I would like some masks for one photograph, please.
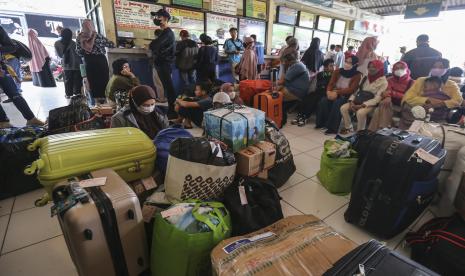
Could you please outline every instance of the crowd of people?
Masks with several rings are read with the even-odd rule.
[[[324,130],[326,134],[338,134],[347,135],[365,129],[375,130],[393,125],[393,118],[398,116],[400,128],[408,128],[415,118],[411,111],[414,106],[423,106],[435,121],[445,120],[449,110],[459,107],[463,101],[459,86],[464,71],[459,68],[450,69],[449,60],[443,59],[440,52],[430,47],[428,35],[420,35],[417,39],[417,48],[407,52],[405,47],[401,47],[402,59],[392,65],[392,74],[387,74],[388,60],[376,54],[376,49],[379,42],[376,37],[367,37],[358,49],[350,45],[344,53],[342,45],[331,45],[326,53],[322,53],[320,38],[313,38],[309,47],[301,56],[298,40],[292,36],[286,37],[286,44],[278,53],[280,67],[277,88],[283,95],[284,123],[288,112],[293,106],[298,112],[297,117],[290,123],[304,127],[311,115],[316,114],[316,128]],[[236,28],[229,29],[230,37],[222,45],[231,67],[234,82],[225,84],[219,89],[220,95],[213,97],[213,86],[218,84],[217,67],[219,60],[219,49],[216,41],[206,34],[200,35],[200,44],[191,39],[188,30],[182,30],[179,34],[180,40],[176,41],[174,31],[169,27],[171,16],[165,9],[152,13],[155,25],[159,27],[148,49],[152,52],[154,73],[159,81],[154,90],[147,86],[141,86],[138,78],[131,70],[129,60],[119,59],[111,63],[112,73],[111,79],[105,49],[115,47],[114,43],[97,33],[91,20],[84,20],[75,42],[71,29],[60,28],[60,38],[55,44],[56,54],[62,59],[66,98],[81,94],[83,80],[82,71],[87,79],[89,92],[94,103],[109,103],[115,106],[118,94],[126,92],[129,104],[119,111],[112,121],[114,126],[138,126],[152,137],[164,126],[168,118],[189,128],[202,125],[203,112],[215,106],[232,103],[241,103],[237,87],[240,80],[258,80],[264,67],[264,47],[254,35],[240,39]],[[0,75],[2,88],[30,124],[44,124],[34,116],[20,93],[20,81],[15,79],[18,58],[14,57],[15,44],[1,28],[0,54],[12,73],[4,69]],[[32,54],[30,65],[34,84],[40,86],[56,86],[50,70],[50,57],[34,30],[29,30],[29,44]],[[167,97],[168,108],[165,112],[154,106],[159,97],[158,90],[163,90]],[[178,69],[182,90],[176,92],[172,74],[173,64]],[[10,126],[5,112],[0,107],[0,127]],[[186,87],[190,89],[190,95],[185,95]]]

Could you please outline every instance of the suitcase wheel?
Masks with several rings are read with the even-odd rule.
[[[48,194],[47,193],[45,194],[40,198],[35,201],[34,204],[37,207],[41,207],[45,206],[49,202],[50,198]]]
[[[273,99],[275,99],[279,98],[279,93],[277,92],[273,92],[271,95]]]

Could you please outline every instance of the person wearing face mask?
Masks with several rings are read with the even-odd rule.
[[[336,70],[332,73],[331,79],[327,87],[326,96],[321,99],[318,105],[315,129],[326,129],[325,134],[336,134],[339,128],[341,117],[340,107],[347,102],[348,97],[356,91],[360,82],[362,75],[357,69],[359,59],[355,56],[351,56],[345,60],[344,67]]]
[[[388,83],[384,75],[384,63],[379,60],[373,60],[368,65],[368,75],[361,80],[359,89],[356,93],[352,94],[347,103],[341,106],[340,110],[343,118],[344,127],[340,132],[341,135],[349,135],[354,131],[351,120],[350,113],[355,113],[357,118],[357,131],[365,130],[368,114],[372,112],[380,101],[382,93],[386,91]]]
[[[145,85],[141,85],[133,88],[129,93],[129,105],[122,109],[111,118],[111,128],[124,127],[134,127],[140,129],[153,140],[159,131],[169,126],[168,120],[161,110],[155,106],[156,102],[155,97],[156,99],[155,91],[150,87]]]
[[[237,92],[234,91],[234,85],[230,83],[225,83],[221,85],[220,90],[222,92],[224,92],[228,94],[233,104],[244,105],[244,103],[242,99]]]
[[[439,59],[434,62],[429,76],[441,78],[442,85],[439,90],[445,97],[439,98],[435,96],[429,96],[425,90],[426,86],[425,85],[426,77],[417,78],[412,87],[408,90],[403,98],[401,115],[400,128],[403,129],[408,129],[412,123],[414,119],[411,109],[416,106],[423,106],[427,111],[431,108],[436,109],[440,109],[445,108],[449,110],[458,107],[462,104],[463,99],[458,86],[455,82],[449,79],[449,60],[445,59]]]
[[[172,79],[172,66],[175,62],[176,44],[174,32],[169,27],[169,21],[172,17],[165,9],[161,9],[156,12],[152,12],[151,15],[154,16],[154,24],[162,30],[160,34],[150,43],[149,48],[152,52],[154,62],[154,66],[163,85],[168,101],[169,108],[168,111],[168,117],[175,117],[174,107],[175,101],[177,96],[174,87]]]
[[[414,81],[410,76],[410,70],[405,62],[399,61],[393,65],[393,75],[388,78],[388,86],[386,90],[382,93],[381,98],[382,98],[377,109],[375,111],[372,118],[368,130],[375,131],[379,129],[392,126],[392,120],[394,111],[394,107],[398,111],[400,111],[401,102],[404,95],[409,88],[413,85]]]

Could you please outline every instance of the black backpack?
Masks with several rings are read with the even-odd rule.
[[[435,218],[426,223],[416,232],[409,232],[406,236],[406,243],[411,247],[412,251],[411,256],[413,260],[444,276],[451,275],[465,275],[465,221],[457,214],[451,217]]]
[[[234,236],[247,234],[260,229],[266,227],[283,218],[283,215],[280,202],[281,199],[275,186],[270,181],[257,178],[240,178],[231,185],[225,190],[223,203],[230,213],[233,227],[232,234]]]

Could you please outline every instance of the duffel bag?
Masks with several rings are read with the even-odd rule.
[[[351,192],[352,181],[356,171],[357,165],[357,153],[353,150],[349,148],[346,152],[350,155],[346,157],[339,157],[331,153],[335,149],[333,148],[344,146],[344,143],[350,143],[336,140],[327,140],[324,144],[324,150],[321,156],[320,169],[317,176],[321,183],[329,192],[334,194],[345,195]]]
[[[217,142],[210,141],[205,138],[178,138],[171,143],[165,178],[165,190],[167,198],[172,202],[177,202],[190,199],[208,200],[221,198],[225,190],[234,180],[236,168],[236,162],[234,156],[230,151],[226,150],[224,145]]]
[[[223,202],[230,213],[233,225],[232,232],[233,236],[244,235],[268,226],[283,218],[283,215],[280,202],[281,199],[275,186],[270,181],[257,178],[240,178],[235,184],[231,185],[226,189]]]
[[[451,275],[465,275],[465,221],[457,215],[450,217],[435,218],[426,223],[416,232],[409,232],[406,237],[406,243],[412,248],[412,259],[440,274],[446,276]]]
[[[250,106],[254,103],[252,103],[253,98],[256,94],[264,92],[268,90],[271,90],[272,85],[270,80],[243,80],[239,82],[240,96],[242,100],[243,100],[246,105]]]
[[[160,131],[154,139],[154,143],[157,148],[157,152],[156,165],[162,174],[165,174],[169,155],[170,146],[173,141],[178,138],[193,138],[190,132],[184,129],[179,125],[177,126],[173,126],[169,128]]]
[[[291,150],[290,145],[287,139],[284,134],[280,132],[278,127],[270,120],[266,119],[265,124],[265,140],[272,143],[276,145],[276,159],[275,166],[268,171],[268,179],[278,188],[284,185],[295,172],[296,168]]]
[[[224,205],[218,202],[187,202],[174,205],[170,208],[156,215],[155,219],[152,242],[151,259],[151,271],[153,276],[163,276],[167,275],[178,276],[184,276],[211,275],[211,265],[210,252],[218,243],[225,239],[230,237],[231,231],[231,222],[229,214]]]

